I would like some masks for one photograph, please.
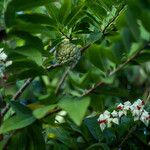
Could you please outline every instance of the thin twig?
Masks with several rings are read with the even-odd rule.
[[[15,101],[16,100],[20,97],[27,87],[31,84],[34,79],[35,78],[28,78],[18,91],[14,94],[11,100]],[[0,118],[4,118],[2,117],[6,114],[10,107],[8,103],[2,111],[1,110],[1,114]],[[59,64],[55,64],[53,65],[52,65],[48,67],[47,68],[48,72],[49,71],[56,68],[62,66]]]
[[[118,150],[122,149],[121,148],[130,136],[133,132],[134,131],[136,130],[137,124],[131,128],[128,133],[122,141],[119,146]]]
[[[12,97],[12,101],[13,99],[14,101],[18,99],[24,91],[30,84],[33,80],[35,78],[31,78],[27,79],[20,89],[16,92],[16,94]]]
[[[57,88],[56,86],[55,94],[57,95],[60,89],[66,78],[70,70],[70,67],[67,67],[67,68],[59,82]]]
[[[138,57],[137,56],[149,43],[149,41],[146,45],[139,50],[132,56],[124,62],[124,63],[120,65],[114,70],[109,73],[108,76],[109,77],[113,76],[113,75],[121,70],[130,62],[134,59],[136,58],[134,57]],[[96,88],[105,84],[105,83],[101,81],[98,83],[93,87],[89,89],[84,93],[80,96],[84,96],[88,95],[93,92]]]
[[[48,72],[49,71],[51,70],[62,66],[62,64],[53,64],[55,65],[51,65],[46,68]]]
[[[81,51],[81,54],[92,45],[90,44],[87,45],[83,47],[82,47],[80,51]]]
[[[61,31],[63,30],[59,30],[60,33],[68,39],[71,40],[71,38],[65,34],[63,34],[65,33]]]
[[[119,11],[117,15],[113,18],[112,19],[105,27],[102,32],[103,34],[104,36],[105,34],[105,33],[108,27],[112,24],[113,24],[113,21],[114,23],[123,10],[125,8],[126,4],[122,5],[122,6]]]
[[[14,94],[11,100],[14,101],[18,99],[22,94],[25,90],[30,84],[33,80],[35,78],[31,78],[27,79],[20,89]],[[7,104],[4,109],[3,109],[1,113],[1,117],[3,117],[9,109],[10,108],[9,104]]]

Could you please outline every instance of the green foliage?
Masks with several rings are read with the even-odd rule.
[[[147,0],[47,0],[1,0],[0,3],[0,149],[25,150],[47,150],[52,149],[57,150],[62,149],[66,150],[73,149],[85,149],[92,150],[96,149],[113,150],[119,149],[144,150],[149,148],[149,128],[139,123],[136,129],[127,139],[123,145],[119,146],[122,141],[126,136],[127,132],[130,132],[130,128],[134,125],[132,120],[125,117],[121,120],[122,124],[105,130],[102,132],[97,121],[98,115],[105,110],[114,108],[116,104],[128,100],[133,101],[139,98],[146,99],[147,92],[150,88],[150,19],[150,2]],[[58,52],[63,53],[63,64],[58,59]],[[70,46],[61,44],[67,39]],[[71,59],[74,65],[67,70]],[[7,55],[7,59],[3,60],[4,55],[3,52]],[[5,112],[9,105],[9,111]],[[150,110],[149,104],[147,109]],[[60,121],[56,121],[58,117]],[[65,114],[61,113],[65,111]]]
[[[61,108],[67,111],[71,119],[78,125],[80,125],[86,112],[87,108],[88,107],[90,103],[90,99],[86,97],[81,99],[77,98],[63,98],[63,100],[61,100],[58,104]]]

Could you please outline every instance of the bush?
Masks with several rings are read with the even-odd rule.
[[[149,115],[150,83],[150,4],[149,0],[82,0],[1,0],[0,5],[0,100],[0,149],[9,150],[37,150],[62,149],[67,150],[71,149],[75,150],[80,149],[94,150],[99,149],[110,150],[108,149],[117,150],[127,149],[136,150],[144,150],[149,149],[150,141]],[[110,127],[100,126],[107,123],[108,116],[112,117],[130,103],[134,103],[133,107],[128,108],[132,112],[127,112],[117,120],[110,120],[114,122]],[[141,114],[135,119],[140,110],[146,116],[146,120],[141,119]],[[113,114],[109,114],[108,111],[112,112],[114,110]],[[104,114],[99,118],[99,114]],[[138,99],[143,99],[135,102]]]

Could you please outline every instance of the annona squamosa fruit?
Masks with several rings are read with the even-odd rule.
[[[66,64],[70,66],[75,66],[79,60],[81,55],[81,53],[79,47],[74,44],[69,42],[69,40],[64,40],[58,47],[57,45],[56,52],[56,56],[55,54],[56,58],[56,61],[60,64]]]

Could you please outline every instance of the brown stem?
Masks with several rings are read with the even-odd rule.
[[[117,15],[114,17],[112,19],[105,27],[102,32],[104,36],[107,29],[110,25],[114,23],[123,10],[125,8],[126,4],[125,4],[123,5],[122,6]]]
[[[35,78],[28,78],[18,91],[14,94],[11,100],[15,101],[16,100],[20,97],[27,87],[31,84],[34,79]],[[2,110],[0,118],[4,118],[2,117],[6,114],[10,107],[8,103],[3,110]],[[55,64],[53,65],[52,65],[48,67],[47,68],[48,72],[49,71],[56,68],[62,66],[59,64]]]
[[[14,101],[18,99],[22,94],[25,90],[30,84],[33,80],[35,78],[31,78],[27,79],[20,89],[14,94],[11,100]],[[7,104],[1,113],[1,117],[3,117],[9,109],[10,108],[9,104]]]
[[[56,86],[55,94],[57,95],[60,89],[66,78],[70,70],[70,67],[68,67],[64,73],[58,84],[57,88]]]
[[[114,70],[109,73],[108,76],[109,77],[113,76],[113,75],[121,70],[130,62],[134,59],[136,58],[134,57],[137,57],[140,52],[150,43],[148,42],[145,46],[138,50],[134,55],[127,59],[124,63],[120,65]],[[84,93],[81,95],[84,96],[88,95],[93,92],[96,88],[105,84],[105,83],[101,81],[98,83],[93,87],[89,89]]]
[[[30,84],[33,80],[35,78],[30,78],[26,80],[26,81],[22,86],[16,93],[12,98],[13,101],[14,99],[14,101],[18,99],[22,94],[25,90]]]

